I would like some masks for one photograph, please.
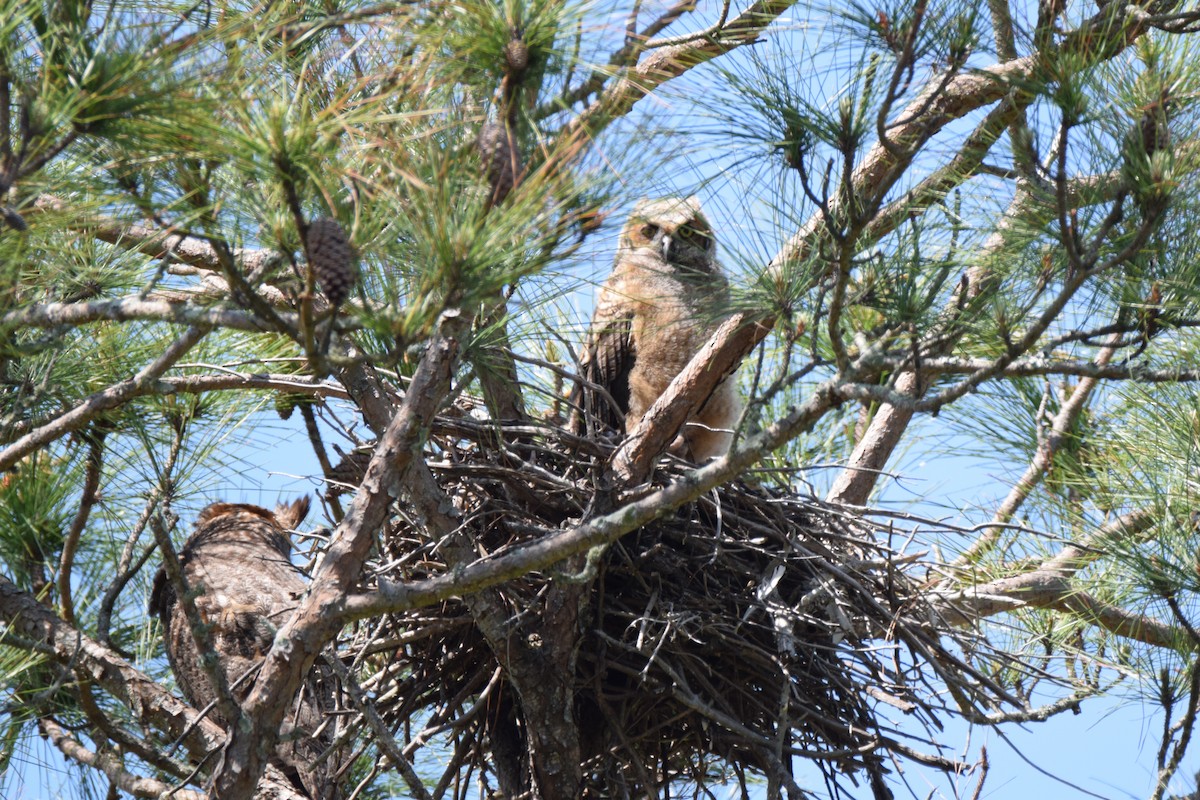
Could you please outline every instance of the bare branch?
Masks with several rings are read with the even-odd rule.
[[[47,717],[39,720],[39,728],[64,755],[80,764],[100,770],[120,790],[138,798],[159,798],[166,795],[183,800],[206,800],[203,793],[190,790],[178,789],[155,779],[135,775],[127,771],[119,758],[112,754],[95,752],[85,747],[74,737],[53,720]]]
[[[935,607],[950,624],[965,626],[977,625],[982,618],[1027,607],[1051,609],[1070,613],[1089,623],[1094,624],[1118,636],[1158,647],[1177,649],[1187,639],[1182,630],[1154,619],[1099,600],[1060,576],[1038,570],[1022,575],[998,580],[950,594],[936,594],[931,598]]]
[[[5,313],[0,319],[0,327],[9,328],[32,327],[49,328],[77,325],[101,321],[123,322],[138,320],[151,320],[190,325],[199,325],[257,332],[274,331],[271,326],[253,313],[233,309],[204,306],[185,301],[129,297],[76,303],[56,303],[34,304]],[[282,313],[281,318],[293,324],[298,316],[294,314]]]
[[[645,43],[646,49],[653,49],[666,46],[673,46],[711,37],[718,38],[723,34],[731,5],[731,0],[722,0],[721,10],[716,21],[702,30],[691,33],[657,39],[651,39]],[[664,29],[675,20],[672,9],[662,16],[655,24],[648,26],[643,32],[642,36],[652,36]],[[685,2],[679,2],[676,7],[684,6]],[[694,1],[686,4],[695,7]]]
[[[700,408],[721,381],[734,371],[745,356],[769,333],[773,321],[758,321],[751,314],[742,313],[728,319],[714,332],[704,347],[696,353],[686,367],[673,380],[667,389],[646,412],[636,427],[630,432],[612,459],[614,473],[625,483],[639,483],[646,477],[655,459],[665,451],[683,426],[687,417]]]
[[[1163,756],[1170,739],[1165,736],[1161,746],[1159,761],[1159,769],[1155,789],[1151,796],[1151,800],[1161,800],[1164,796],[1171,779],[1177,771],[1194,733],[1200,701],[1200,663],[1193,661],[1188,667],[1188,694],[1187,703],[1183,717],[1176,724],[1176,728],[1179,732],[1179,737],[1171,751],[1169,758],[1164,760]]]
[[[1153,368],[1134,363],[1098,364],[1092,361],[1064,361],[1039,353],[1015,361],[1001,370],[997,375],[1007,377],[1061,376],[1098,380],[1127,381],[1142,383],[1188,383],[1200,380],[1200,368]],[[929,376],[945,374],[971,374],[984,368],[992,362],[987,359],[960,357],[942,357],[921,360],[922,374]],[[903,363],[903,359],[884,359],[885,364],[898,367]]]
[[[345,388],[333,383],[313,380],[302,375],[286,374],[240,373],[231,370],[227,374],[168,377],[145,383],[129,391],[124,399],[129,400],[149,395],[196,394],[212,391],[265,390],[287,393],[304,394],[319,397],[349,398],[350,394]],[[34,421],[25,421],[12,426],[12,434],[20,436],[34,428],[38,423]]]
[[[988,0],[988,7],[992,21],[993,35],[999,55],[1005,60],[1011,60],[1017,57],[1016,46],[1014,36],[1013,21],[1007,0]]]
[[[1157,517],[1151,509],[1139,509],[1112,520],[1099,528],[1081,542],[1063,547],[1059,553],[1026,572],[970,586],[961,590],[933,589],[929,595],[933,607],[952,625],[972,626],[985,617],[1026,607],[1054,609],[1074,614],[1117,635],[1160,647],[1177,648],[1187,641],[1186,635],[1176,627],[1101,601],[1082,590],[1070,580],[1080,570],[1106,553],[1106,546],[1120,539],[1137,539],[1156,525]]]
[[[857,443],[846,465],[839,474],[825,497],[827,502],[846,505],[862,505],[866,503],[891,454],[902,438],[914,414],[913,409],[905,404],[892,403],[879,408],[871,422]],[[902,373],[896,381],[894,394],[904,396],[919,396],[920,377],[910,371]]]
[[[360,488],[343,521],[337,527],[305,597],[289,621],[281,627],[253,688],[243,704],[244,719],[250,722],[233,730],[214,776],[213,797],[233,799],[250,796],[278,738],[281,720],[303,679],[326,644],[338,633],[347,595],[360,579],[362,568],[391,507],[414,464],[420,462],[421,446],[431,420],[446,398],[457,362],[461,339],[471,323],[459,311],[444,311],[435,334],[415,373],[405,398],[378,442]]]

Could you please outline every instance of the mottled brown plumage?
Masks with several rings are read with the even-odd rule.
[[[278,628],[289,618],[305,591],[305,580],[291,561],[291,541],[287,531],[297,526],[309,510],[309,498],[305,497],[272,512],[254,505],[215,503],[202,510],[193,533],[180,552],[180,570],[207,633],[208,644],[216,654],[234,698],[240,702],[252,687],[257,667],[271,647]],[[332,741],[331,725],[319,736],[313,735],[333,707],[332,682],[322,669],[314,668],[288,715],[276,751],[276,763],[300,790],[315,800],[332,800],[337,797],[336,785],[329,779],[338,764],[337,758],[314,764]],[[194,707],[203,708],[215,699],[215,692],[199,661],[195,638],[176,590],[163,568],[159,568],[151,597],[151,610],[161,618],[168,658],[181,690]],[[218,710],[213,709],[214,718],[226,724]]]
[[[716,240],[696,197],[639,201],[621,233],[613,271],[601,289],[582,361],[583,378],[606,389],[616,407],[599,393],[577,390],[573,399],[591,416],[615,431],[631,429],[709,338],[729,306],[729,285],[715,258]],[[672,449],[699,463],[727,452],[741,407],[733,378],[727,378],[689,421]],[[578,412],[572,423],[577,432],[586,428]]]

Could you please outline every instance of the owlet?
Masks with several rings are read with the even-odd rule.
[[[584,378],[606,390],[609,397],[589,389],[577,390],[574,398],[583,413],[618,431],[630,431],[696,353],[705,344],[729,308],[729,285],[715,258],[716,240],[696,198],[643,199],[636,205],[621,233],[613,271],[601,289],[581,364]],[[734,379],[728,376],[685,425],[672,450],[699,463],[724,454],[729,448],[741,407]],[[581,413],[576,412],[572,428],[581,433],[586,427]]]

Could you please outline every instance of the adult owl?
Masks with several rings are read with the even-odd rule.
[[[242,701],[257,677],[254,671],[272,645],[276,630],[289,618],[307,587],[300,571],[291,562],[291,542],[288,531],[296,527],[308,512],[310,499],[305,496],[288,505],[278,505],[274,512],[254,505],[217,503],[207,506],[198,517],[195,530],[180,552],[180,570],[202,622],[207,626],[207,643],[215,653],[236,701]],[[319,735],[314,734],[333,707],[332,679],[323,670],[314,667],[287,717],[273,761],[303,793],[314,800],[335,800],[338,791],[331,777],[338,765],[336,758],[315,763],[332,741],[331,726]],[[214,689],[200,665],[195,639],[175,587],[161,567],[155,578],[149,606],[161,619],[168,658],[181,690],[193,706],[202,709],[215,699]],[[218,709],[213,711],[215,719],[226,725]]]
[[[621,232],[614,267],[599,295],[581,365],[584,379],[605,389],[608,395],[578,388],[573,399],[583,412],[614,430],[629,431],[707,341],[729,305],[729,285],[715,258],[716,239],[696,197],[641,200],[634,208]],[[726,378],[685,426],[671,450],[699,463],[726,453],[741,407],[733,378]],[[577,433],[586,429],[582,414],[576,413],[572,424]]]

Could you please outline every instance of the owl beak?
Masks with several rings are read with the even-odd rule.
[[[661,251],[664,260],[669,263],[671,262],[670,251],[671,251],[672,239],[669,234],[663,234],[661,241]]]

